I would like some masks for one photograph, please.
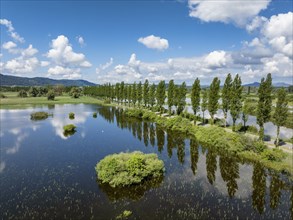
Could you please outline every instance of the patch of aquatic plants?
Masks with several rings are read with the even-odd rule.
[[[76,126],[73,124],[69,124],[64,126],[63,127],[63,132],[64,136],[68,136],[73,135],[76,131]]]
[[[74,119],[75,118],[75,114],[72,112],[70,112],[69,115],[69,119]]]
[[[35,113],[31,113],[31,120],[42,120],[47,119],[50,115],[49,113],[45,112],[33,112]]]
[[[94,112],[93,114],[93,118],[97,118],[97,112]]]
[[[116,219],[126,219],[130,216],[132,215],[132,211],[126,210],[123,211],[123,212],[116,217]]]
[[[144,154],[138,151],[130,153],[123,153],[115,154],[107,156],[98,163],[95,168],[97,173],[98,179],[103,183],[108,183],[112,187],[117,187],[130,186],[134,184],[139,184],[146,180],[153,178],[157,178],[163,175],[164,169],[164,164],[162,160],[160,160],[156,154]]]

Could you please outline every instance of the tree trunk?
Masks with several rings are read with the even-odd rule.
[[[211,124],[214,125],[214,115],[211,115]]]
[[[225,129],[227,125],[226,121],[227,117],[227,112],[224,112],[224,125]]]
[[[276,144],[275,144],[277,148],[279,145],[279,140],[280,128],[281,127],[277,126],[277,131]]]
[[[205,124],[205,122],[204,111],[203,112],[203,124]]]
[[[233,122],[232,131],[235,132],[235,124],[236,120],[233,119]]]
[[[264,136],[264,126],[262,126],[264,125],[260,126],[259,135],[259,139],[262,143],[263,142]]]

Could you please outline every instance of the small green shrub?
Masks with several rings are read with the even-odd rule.
[[[261,153],[267,148],[265,144],[259,141],[256,141],[253,145],[253,149],[252,150],[257,153]]]
[[[126,210],[124,210],[121,214],[116,217],[116,219],[125,219],[132,215],[132,211]]]
[[[5,94],[0,93],[0,98],[7,98],[7,96],[3,95]]]
[[[247,131],[251,133],[258,134],[258,130],[255,126],[251,125],[249,127],[248,125]]]
[[[72,112],[70,112],[69,115],[69,119],[74,119],[75,118],[75,114]]]
[[[97,118],[97,113],[95,111],[93,114],[93,118]]]
[[[18,94],[18,97],[25,98],[28,96],[26,91],[24,90],[20,90]]]
[[[111,102],[111,100],[110,99],[106,99],[105,101],[104,99],[104,104],[110,104]]]
[[[50,100],[54,100],[55,98],[55,92],[52,90],[50,90],[47,94],[47,99]]]
[[[72,135],[76,132],[75,128],[76,130],[76,126],[73,124],[69,124],[64,126],[63,127],[63,132],[64,136],[68,136]]]
[[[47,118],[48,118],[49,114],[46,112],[34,112],[36,113],[31,113],[31,120],[43,120]]]
[[[138,184],[145,180],[150,178],[154,178],[158,177],[162,175],[164,171],[164,164],[162,160],[159,160],[156,154],[144,154],[138,151],[130,153],[125,153],[115,154],[107,156],[98,163],[95,168],[99,179],[104,183],[109,183],[110,187],[129,186],[134,184]]]
[[[264,150],[261,154],[262,158],[265,159],[269,160],[270,161],[278,161],[278,162],[285,158],[286,156],[286,155],[282,150],[278,149],[268,149]]]

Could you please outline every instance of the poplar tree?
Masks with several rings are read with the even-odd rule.
[[[207,109],[208,105],[208,92],[207,90],[203,90],[202,95],[201,112],[202,110],[203,116],[203,123],[205,123],[204,113]]]
[[[149,99],[149,103],[152,108],[155,104],[156,102],[155,94],[156,96],[156,91],[155,84],[153,84],[150,86]]]
[[[249,114],[250,108],[249,110],[249,105],[247,99],[247,97],[244,101],[244,103],[242,109],[242,115],[243,125],[246,131],[246,123],[248,120]]]
[[[217,112],[218,108],[219,93],[220,87],[220,80],[216,77],[215,77],[212,82],[209,89],[208,98],[208,110],[210,114],[211,118],[211,124],[214,124],[214,114]]]
[[[144,107],[146,107],[149,103],[149,83],[147,79],[146,78],[143,88],[143,95]]]
[[[158,85],[156,93],[157,105],[159,106],[160,110],[161,114],[162,112],[162,107],[164,104],[166,96],[165,91],[166,90],[165,81],[160,81],[160,83]]]
[[[131,96],[133,97],[131,97],[133,105],[135,106],[137,101],[137,88],[136,83],[135,81],[132,87],[132,95]]]
[[[201,92],[200,84],[200,80],[197,78],[194,82],[192,86],[191,95],[191,102],[193,111],[195,116],[196,116],[197,111],[200,109],[200,90]],[[194,121],[194,124],[196,124],[196,118]]]
[[[225,128],[226,126],[227,114],[230,109],[231,92],[232,84],[232,78],[230,73],[229,73],[226,78],[222,91],[222,108],[224,115],[225,122],[224,123]]]
[[[177,113],[179,115],[182,113],[186,105],[186,95],[187,91],[186,84],[187,83],[183,82],[180,87],[179,90],[179,100],[178,104]]]
[[[125,90],[124,86],[125,88],[124,82],[123,80],[120,84],[120,96],[121,102],[123,105],[123,101],[125,98]]]
[[[174,80],[170,80],[169,82],[168,89],[168,105],[169,115],[171,115],[171,111],[172,107],[174,104]]]
[[[272,94],[271,96],[272,90],[272,80],[270,72],[265,79],[263,78],[262,77],[258,92],[258,96],[259,100],[258,99],[257,114],[257,124],[258,124],[260,128],[259,133],[259,138],[262,142],[264,138],[264,124],[270,120],[270,117],[272,105]]]
[[[288,100],[286,99],[287,93],[285,89],[284,88],[277,90],[277,101],[275,111],[273,115],[274,124],[277,126],[277,135],[275,143],[276,147],[279,146],[279,140],[280,126],[284,126],[286,122],[288,115]]]
[[[179,87],[176,85],[174,85],[174,91],[173,102],[176,109],[176,112],[178,107],[179,101]]]
[[[140,106],[142,101],[142,85],[141,81],[140,81],[137,87],[137,96],[138,106]]]
[[[231,95],[230,112],[233,121],[233,125],[232,130],[235,131],[235,124],[238,117],[241,112],[242,108],[242,92],[243,88],[241,84],[242,84],[240,76],[237,74],[234,79],[232,83]]]
[[[133,86],[129,85],[127,87],[127,96],[128,104],[130,107],[131,99],[132,91],[132,87]]]
[[[115,91],[116,99],[119,105],[120,97],[120,83],[116,83],[115,87]]]

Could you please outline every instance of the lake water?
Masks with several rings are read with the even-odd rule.
[[[0,110],[1,116],[0,207],[1,219],[114,219],[125,210],[131,210],[133,214],[129,219],[292,219],[293,184],[287,176],[267,170],[258,164],[249,163],[212,150],[181,134],[162,130],[153,123],[126,118],[121,110],[114,108],[80,104],[78,105],[63,105],[43,106],[29,109],[17,110]],[[165,162],[166,172],[161,179],[125,189],[114,189],[97,181],[94,167],[99,160],[110,154],[136,150],[148,153],[155,153]],[[43,121],[30,121],[30,113],[41,110],[49,112],[54,115]],[[77,132],[71,136],[63,136],[63,126],[71,123],[77,125]],[[69,112],[75,112],[75,119],[71,121],[68,117]],[[93,119],[92,112],[98,112],[98,117]]]

